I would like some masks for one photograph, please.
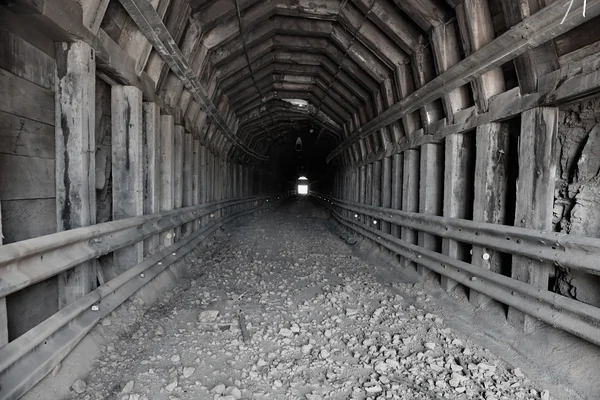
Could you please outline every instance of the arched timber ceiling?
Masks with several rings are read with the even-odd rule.
[[[356,128],[399,99],[397,70],[409,68],[412,61],[419,62],[426,52],[430,28],[449,22],[454,14],[452,5],[440,0],[316,0],[217,0],[213,1],[191,0],[191,19],[184,35],[197,37],[192,62],[203,82],[209,88],[213,88],[217,105],[226,97],[228,110],[232,110],[238,118],[238,136],[261,154],[287,135],[297,135],[302,129],[331,139],[327,141],[333,145],[340,142],[349,131]],[[282,101],[286,99],[304,99],[309,105],[302,107]],[[382,138],[374,146],[382,146],[387,139]],[[184,37],[182,51],[186,50]],[[430,55],[425,61],[432,62]]]

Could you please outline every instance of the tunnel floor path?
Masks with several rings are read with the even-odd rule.
[[[428,310],[430,297],[422,294],[414,300],[402,295],[403,283],[386,284],[374,274],[373,266],[355,255],[352,248],[336,235],[326,212],[318,208],[308,199],[294,199],[241,225],[230,227],[222,234],[212,252],[201,254],[190,262],[188,274],[175,289],[150,307],[130,329],[105,346],[91,373],[84,380],[76,382],[71,392],[74,399],[166,400],[183,399],[356,399],[368,398],[417,399],[469,399],[504,400],[546,398],[519,370],[506,365],[492,354],[445,326],[444,320]]]

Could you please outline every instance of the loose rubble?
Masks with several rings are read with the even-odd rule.
[[[175,289],[149,308],[124,334],[107,344],[86,381],[78,381],[72,386],[74,398],[89,400],[116,398],[124,400],[247,399],[419,399],[550,400],[550,393],[539,389],[517,368],[507,365],[491,353],[450,329],[431,307],[426,294],[412,290],[412,284],[385,286],[377,282],[368,263],[353,255],[352,249],[331,232],[329,222],[314,210],[301,208],[279,210],[255,219],[248,224],[229,229],[213,253],[196,252],[187,277]],[[238,321],[241,310],[251,341],[244,343]],[[111,329],[124,322],[112,319]]]

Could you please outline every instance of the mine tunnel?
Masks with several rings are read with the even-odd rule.
[[[600,0],[0,0],[0,400],[380,399],[599,400],[600,391]]]

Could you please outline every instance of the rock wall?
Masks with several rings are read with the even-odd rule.
[[[553,224],[555,231],[576,235],[600,238],[600,98],[565,106],[560,109],[558,144],[557,149],[558,165]],[[561,267],[557,267],[554,290],[559,293],[593,305],[600,306],[600,277]]]

